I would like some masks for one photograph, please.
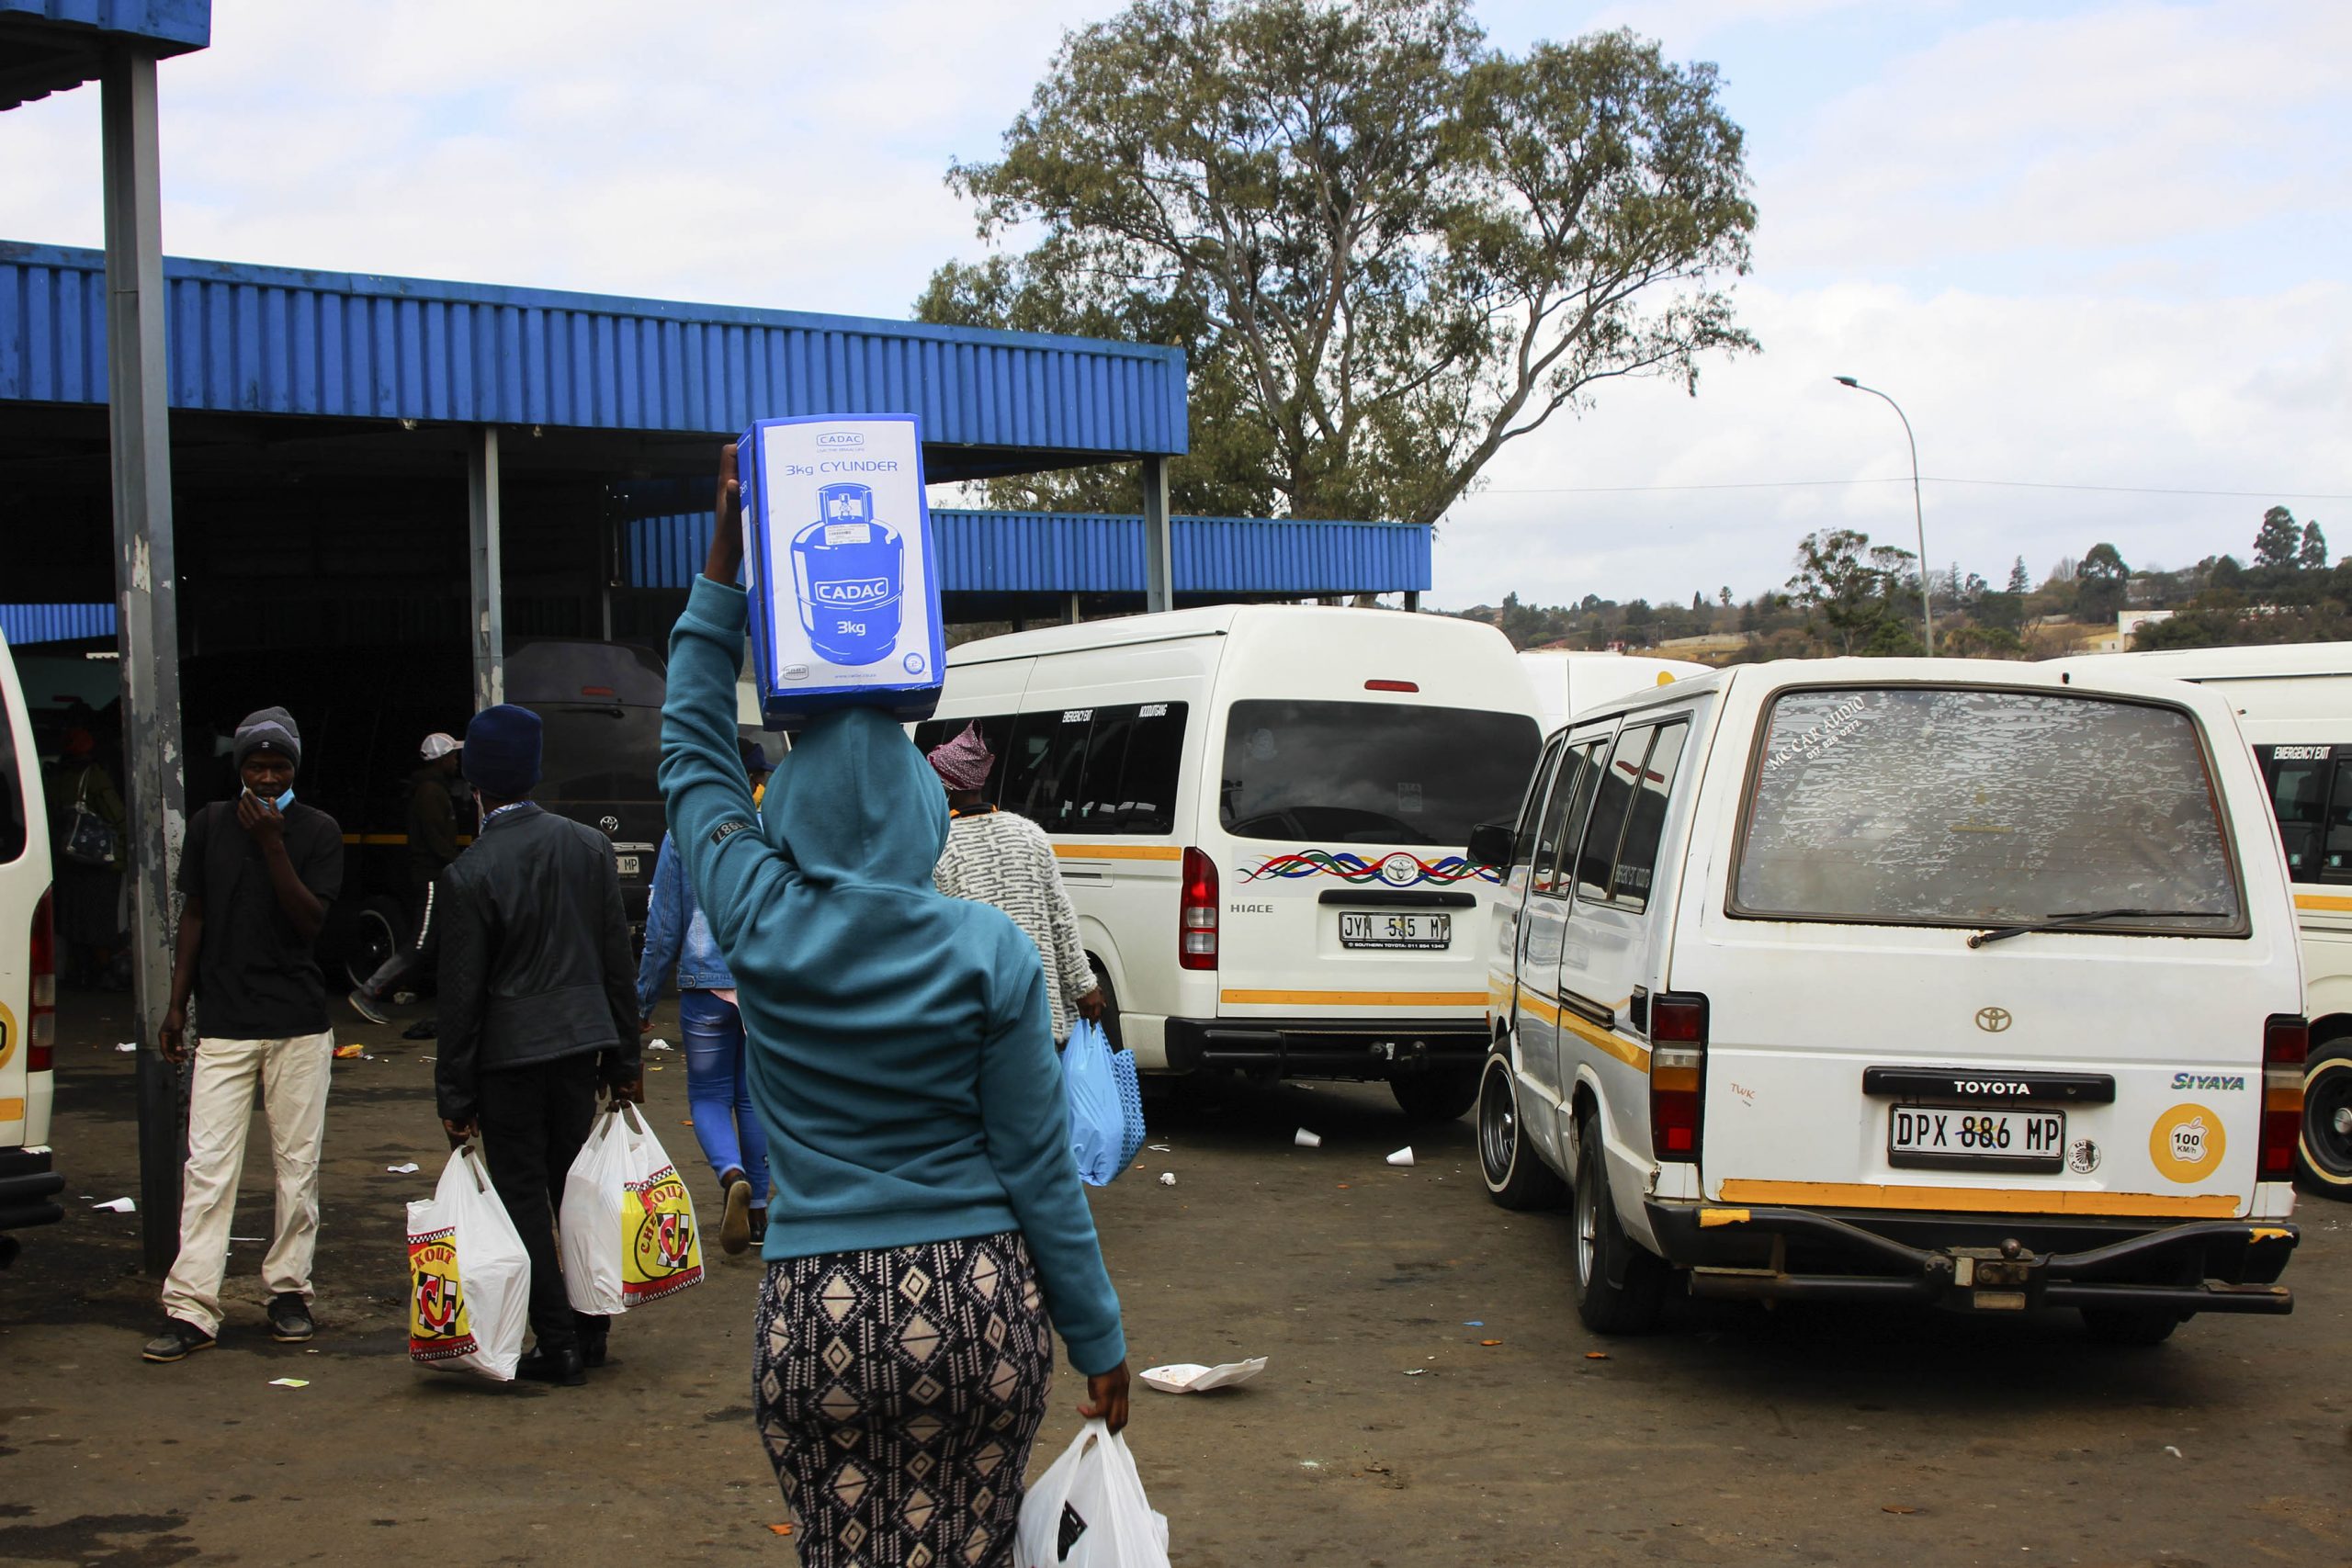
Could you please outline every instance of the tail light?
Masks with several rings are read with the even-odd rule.
[[[27,1032],[27,1064],[28,1072],[49,1071],[53,1067],[56,987],[51,893],[45,891],[37,904],[32,919],[29,946],[29,1005]]]
[[[1664,992],[1651,998],[1649,1014],[1651,1043],[1649,1090],[1652,1150],[1656,1159],[1694,1163],[1699,1159],[1702,1075],[1708,1022],[1707,1000],[1702,995]]]
[[[2257,1179],[2291,1180],[2301,1130],[2305,1068],[2308,1051],[2308,1024],[2301,1016],[2274,1014],[2266,1023],[2264,1037],[2264,1089],[2257,1156]]]
[[[1212,860],[1198,848],[1186,848],[1182,858],[1179,963],[1186,970],[1215,970],[1218,967],[1219,890],[1217,871]]]

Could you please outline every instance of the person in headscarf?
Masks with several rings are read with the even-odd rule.
[[[141,1350],[147,1361],[174,1362],[213,1344],[222,1321],[220,1292],[254,1094],[262,1096],[276,1168],[276,1231],[262,1265],[272,1338],[292,1344],[313,1337],[311,1272],[319,1219],[318,1179],[333,1043],[315,942],[342,885],[344,851],[340,827],[330,815],[296,799],[294,783],[302,748],[295,720],[284,708],[251,713],[235,730],[232,753],[243,791],[233,801],[211,803],[189,819],[177,884],[184,896],[170,999],[158,1044],[175,1064],[189,1055],[188,1003],[198,1005],[179,1252],[162,1290],[164,1329]]]
[[[734,581],[741,561],[740,501],[731,445],[722,457],[715,540],[671,642],[661,777],[676,849],[730,966],[748,1033],[752,1099],[766,1129],[774,1190],[753,1340],[754,1418],[800,1530],[795,1541],[807,1568],[923,1562],[994,1568],[1010,1562],[1028,1456],[1046,1408],[1056,1328],[1089,1389],[1080,1414],[1124,1426],[1130,1387],[1120,1314],[1074,1161],[1042,969],[1031,942],[1000,910],[940,896],[930,876],[949,831],[944,795],[900,726],[873,707],[836,710],[811,722],[773,774],[763,811],[755,813],[736,745],[735,696],[750,605]]]
[[[1025,818],[1000,809],[987,799],[987,784],[996,761],[976,723],[926,755],[946,791],[951,817],[949,839],[933,870],[934,886],[950,897],[993,905],[1009,915],[1035,946],[1045,967],[1052,1030],[1057,1044],[1068,1042],[1075,1017],[1099,1022],[1104,1012],[1104,998],[1087,954],[1052,845],[1043,830]]]

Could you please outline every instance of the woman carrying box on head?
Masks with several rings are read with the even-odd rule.
[[[707,563],[672,637],[661,776],[678,854],[731,971],[746,1031],[752,1096],[766,1131],[775,1193],[754,1346],[754,1403],[763,1441],[806,1534],[797,1543],[809,1568],[848,1561],[1009,1562],[1025,1467],[1051,1382],[1050,1325],[1089,1382],[1081,1414],[1125,1425],[1129,1386],[1119,1314],[1073,1160],[1042,971],[1035,947],[1001,910],[941,896],[931,876],[947,833],[947,804],[935,776],[896,722],[868,707],[826,714],[798,737],[755,814],[736,746],[734,694],[750,605],[734,581],[741,560],[740,499],[731,445],[722,457],[718,521]]]

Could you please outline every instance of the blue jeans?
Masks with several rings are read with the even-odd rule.
[[[715,1174],[740,1168],[752,1186],[752,1206],[763,1208],[768,1203],[769,1176],[764,1134],[751,1100],[745,1060],[745,1033],[738,1009],[707,989],[681,990],[679,1007],[688,1077],[688,1094],[695,1134]]]

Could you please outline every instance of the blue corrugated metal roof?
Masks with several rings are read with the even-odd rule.
[[[1425,591],[1430,586],[1432,531],[1428,526],[1370,523],[1180,517],[1171,522],[1177,593],[1298,594]],[[943,592],[1142,592],[1145,589],[1144,525],[1139,515],[933,510]],[[628,570],[632,586],[684,588],[702,565],[714,523],[712,513],[649,517],[628,524]]]
[[[1077,453],[1173,455],[1187,451],[1185,361],[1181,349],[909,322],[166,258],[169,382],[174,408],[264,413],[509,423],[714,434],[735,434],[757,418],[827,412],[916,412],[930,443]],[[0,242],[0,400],[103,402],[106,375],[104,255],[96,251]]]
[[[0,604],[0,633],[13,648],[41,642],[112,638],[117,635],[116,606],[110,603],[96,604]]]
[[[209,43],[210,0],[0,0],[0,111],[96,79],[102,63],[102,49],[109,40],[128,39],[160,58],[204,48]]]

